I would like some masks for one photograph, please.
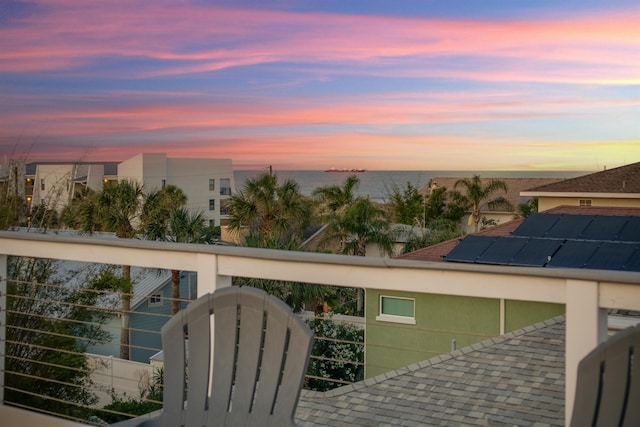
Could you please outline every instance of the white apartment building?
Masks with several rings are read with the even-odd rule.
[[[143,185],[146,190],[158,190],[168,185],[173,185],[181,189],[187,197],[187,209],[203,212],[210,226],[224,225],[227,217],[227,204],[235,184],[231,159],[183,158],[169,158],[163,153],[141,153],[117,165],[118,167],[118,180],[128,179],[137,181]]]
[[[26,166],[25,182],[28,205],[32,206],[44,205],[51,209],[60,210],[72,199],[75,194],[85,188],[89,188],[96,191],[100,190],[104,183],[115,179],[115,163],[31,163]]]
[[[35,162],[15,166],[15,172],[6,165],[1,170],[0,181],[11,184],[14,180],[12,177],[17,174],[16,181],[24,191],[26,212],[39,205],[60,211],[76,194],[86,187],[98,192],[107,183],[128,179],[140,182],[147,191],[158,190],[167,185],[173,185],[181,189],[187,197],[187,208],[193,211],[202,211],[209,225],[224,225],[227,217],[227,204],[235,185],[231,159],[183,158],[169,158],[163,153],[141,153],[123,162]]]

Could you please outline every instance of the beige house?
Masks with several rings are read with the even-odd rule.
[[[538,197],[539,211],[544,211],[561,205],[586,207],[591,206],[624,207],[640,207],[640,162],[620,167],[544,185],[537,186],[528,190],[519,192],[521,197]]]

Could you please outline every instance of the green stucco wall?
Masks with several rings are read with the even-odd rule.
[[[367,290],[366,295],[366,329],[365,333],[366,351],[366,376],[370,377],[445,353],[450,352],[453,339],[459,348],[499,335],[499,325],[500,315],[499,300],[479,298],[426,294],[415,294],[391,291]],[[416,298],[416,326],[389,322],[376,321],[380,294],[390,296]]]
[[[368,378],[446,353],[451,351],[452,340],[456,341],[457,349],[500,335],[500,299],[494,299],[427,294],[417,294],[393,291],[366,290],[365,375]],[[506,300],[505,305],[505,332],[509,332],[565,313],[564,305]],[[415,325],[378,321],[380,295],[395,297],[415,298]]]
[[[505,332],[509,332],[520,329],[538,322],[552,318],[565,313],[565,308],[564,304],[558,304],[534,302],[523,301],[507,300],[505,303]]]

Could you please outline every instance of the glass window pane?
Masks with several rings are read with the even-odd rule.
[[[399,316],[414,317],[414,299],[397,298],[387,297],[382,296],[381,299],[381,314],[394,315]]]

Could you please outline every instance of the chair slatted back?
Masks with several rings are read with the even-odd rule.
[[[171,421],[163,425],[195,427],[219,425],[265,425],[280,426],[293,425],[293,417],[307,368],[313,337],[309,327],[284,303],[260,290],[249,287],[229,287],[199,298],[165,325],[163,329],[163,346],[165,354],[165,406],[162,416]],[[185,356],[184,341],[178,335],[189,338],[189,358]],[[215,331],[213,349],[211,345],[211,318],[213,314]],[[170,408],[177,407],[179,412]],[[186,390],[186,395],[179,390]]]
[[[586,356],[579,364],[576,391],[576,395],[572,417],[571,426],[640,426],[640,324],[619,332],[602,343]]]

